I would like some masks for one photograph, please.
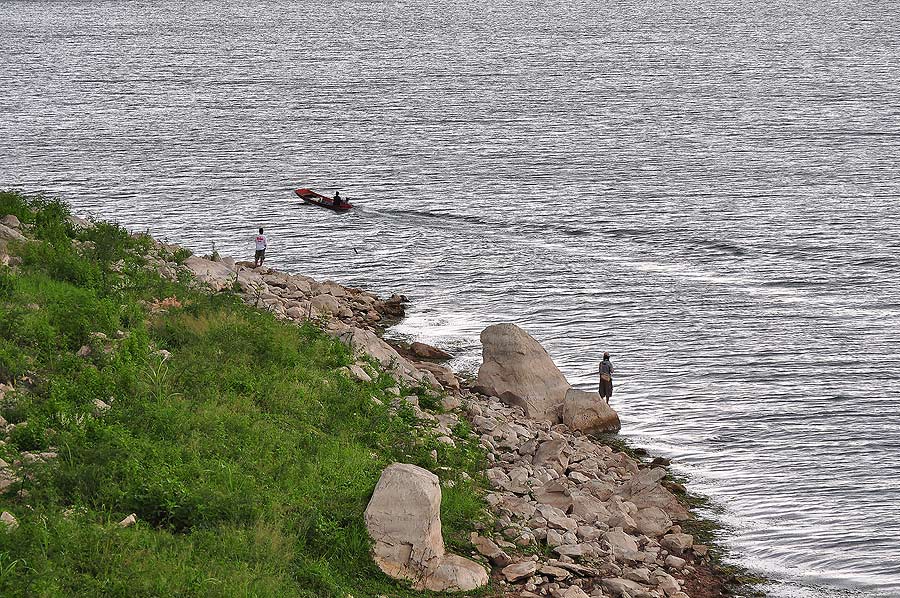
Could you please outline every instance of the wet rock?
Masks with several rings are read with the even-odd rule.
[[[448,360],[452,358],[452,355],[440,349],[424,343],[418,342],[413,342],[410,346],[410,352],[417,357],[423,359],[444,360]]]

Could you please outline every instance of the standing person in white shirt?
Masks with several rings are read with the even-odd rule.
[[[265,253],[267,246],[267,239],[263,232],[263,228],[259,228],[259,233],[255,238],[255,246],[256,248],[254,264],[254,268],[262,266],[265,257]]]

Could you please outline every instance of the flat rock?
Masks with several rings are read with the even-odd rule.
[[[608,578],[601,581],[602,586],[614,596],[632,595],[645,592],[646,588],[640,584],[634,581],[622,578]]]
[[[532,576],[537,571],[537,564],[533,561],[524,561],[509,565],[503,568],[501,572],[507,582],[515,582]]]
[[[413,342],[410,346],[411,353],[417,357],[424,359],[444,360],[448,360],[452,358],[451,354],[443,350],[421,342]]]

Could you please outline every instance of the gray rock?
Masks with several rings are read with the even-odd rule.
[[[508,554],[495,543],[491,539],[478,535],[473,532],[470,537],[472,543],[480,554],[488,558],[495,566],[504,567],[511,563],[511,559]]]
[[[660,541],[660,545],[671,554],[678,555],[682,554],[693,545],[693,535],[682,533],[671,533],[664,536]]]
[[[10,513],[4,510],[0,516],[0,525],[3,525],[7,531],[15,530],[19,526],[18,522],[14,516]]]
[[[15,229],[2,224],[0,224],[0,240],[23,242],[27,239],[20,233]]]
[[[513,324],[498,324],[486,328],[481,334],[483,349],[483,362],[479,370],[475,390],[487,395],[499,396],[506,404],[522,406],[526,416],[533,419],[545,419],[555,422],[560,421],[560,409],[570,385],[541,345],[523,330]]]
[[[530,577],[537,571],[537,564],[533,561],[524,561],[509,565],[503,568],[501,572],[505,579],[511,583]]]
[[[22,226],[19,220],[15,215],[10,214],[4,216],[0,221],[0,225],[2,225],[12,229],[18,229]]]
[[[637,529],[640,533],[653,538],[661,536],[672,526],[672,522],[667,513],[658,507],[652,506],[651,507],[640,509],[634,517],[634,522]]]
[[[571,388],[565,393],[562,411],[562,422],[573,431],[579,431],[586,434],[592,434],[606,432],[616,432],[620,430],[621,426],[618,415],[614,409],[608,405],[606,401],[600,398],[600,394],[593,392],[587,392]]]
[[[614,596],[634,595],[639,593],[643,593],[646,589],[640,584],[631,580],[619,578],[602,579],[602,586]]]
[[[621,530],[612,530],[604,534],[603,538],[610,546],[611,551],[614,557],[619,560],[624,560],[630,553],[638,552],[638,546],[636,541],[633,537]]]
[[[441,492],[437,476],[415,465],[394,463],[383,471],[365,513],[366,527],[374,541],[373,556],[379,567],[389,576],[411,581],[415,589],[437,591],[469,591],[488,583],[488,573],[475,562],[459,556],[446,554],[441,533],[440,510]]]

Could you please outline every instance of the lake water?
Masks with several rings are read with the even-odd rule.
[[[90,213],[207,252],[251,256],[254,227],[266,226],[272,266],[411,297],[410,317],[393,331],[455,350],[455,366],[473,371],[479,364],[478,332],[491,322],[516,321],[541,341],[575,385],[591,389],[601,351],[610,350],[619,375],[613,400],[630,441],[673,458],[693,489],[713,499],[737,561],[776,580],[769,595],[786,598],[900,597],[900,289],[900,3],[888,2],[698,0],[683,2],[389,1],[5,2],[0,7],[0,185],[47,191]],[[298,205],[290,190],[301,185],[349,196],[358,208],[346,216]]]

